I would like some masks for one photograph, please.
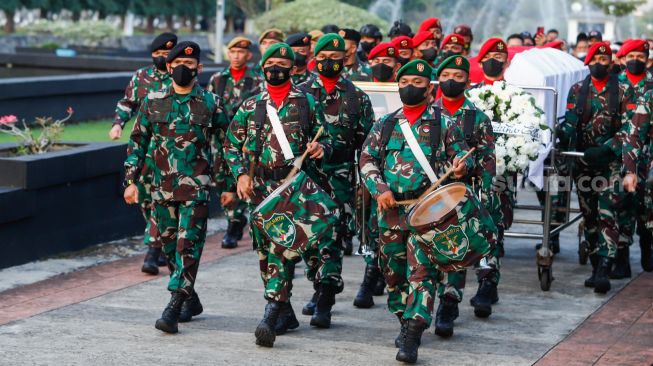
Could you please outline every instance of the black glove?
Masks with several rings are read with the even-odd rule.
[[[587,148],[584,153],[584,159],[587,164],[593,167],[602,168],[606,167],[609,164],[617,159],[618,157],[607,145],[602,145],[598,147]]]
[[[559,146],[564,149],[568,149],[571,145],[571,140],[570,136],[561,129],[557,129],[556,131],[556,135],[558,139],[559,143]]]
[[[649,188],[653,188],[653,169],[652,167],[649,171],[648,176],[646,182],[646,183]]]

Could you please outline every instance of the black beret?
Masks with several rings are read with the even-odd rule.
[[[305,33],[296,33],[288,36],[285,42],[287,44],[292,47],[305,47],[310,46],[312,37],[309,34]]]
[[[151,53],[158,50],[171,50],[177,43],[177,36],[172,33],[166,32],[157,36],[151,43],[149,48]]]
[[[343,39],[353,41],[357,43],[360,42],[361,38],[361,34],[356,30],[355,29],[351,29],[343,28],[344,29],[340,29],[338,33]]]
[[[177,44],[170,52],[166,59],[166,63],[171,63],[174,59],[179,58],[193,58],[199,61],[200,57],[200,47],[197,43],[189,41],[185,41]]]

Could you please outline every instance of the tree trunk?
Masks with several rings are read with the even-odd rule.
[[[148,15],[147,18],[145,32],[149,34],[152,34],[154,31],[154,16],[152,15]]]
[[[48,10],[45,8],[40,8],[39,11],[39,18],[42,19],[46,19],[48,14]]]
[[[167,29],[172,32],[174,31],[174,20],[173,15],[167,15],[165,16],[167,27]]]
[[[72,19],[74,22],[78,22],[80,20],[81,16],[81,12],[79,11],[74,11],[72,14]]]
[[[15,14],[15,11],[13,11],[5,10],[5,15],[7,19],[4,29],[5,33],[14,33],[15,31],[15,22],[14,18]]]
[[[193,32],[195,31],[197,24],[197,16],[194,15],[190,17],[190,31]]]

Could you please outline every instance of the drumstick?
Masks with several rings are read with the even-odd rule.
[[[297,159],[296,159],[291,170],[284,180],[285,181],[286,181],[294,176],[300,170],[303,163],[303,162],[308,155],[308,150],[307,150]],[[325,127],[321,126],[314,137],[311,142],[312,143],[316,142],[323,132]]]
[[[432,192],[441,185],[441,183],[445,180],[452,174],[454,170],[454,166],[452,166],[445,172],[446,173],[442,176],[435,182],[423,193],[416,199],[400,201],[396,201],[397,205],[412,205],[418,202],[426,196]],[[475,147],[469,150],[459,161],[463,161],[466,159],[475,151]]]

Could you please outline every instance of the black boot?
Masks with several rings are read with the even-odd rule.
[[[314,314],[318,297],[318,291],[315,285],[314,286],[315,290],[310,300],[306,303],[302,309],[302,314],[304,315],[311,316]]]
[[[228,227],[222,242],[222,248],[231,249],[236,248],[238,240],[242,239],[243,234],[243,230],[247,223],[247,219],[242,216],[228,221]]]
[[[343,239],[342,244],[343,242],[343,249],[344,255],[349,256],[351,256],[353,252],[353,246],[352,237],[348,235],[346,235]]]
[[[275,328],[276,335],[281,335],[285,334],[288,330],[292,330],[299,327],[299,323],[297,319],[291,304],[288,302],[282,304],[282,308],[279,315]]]
[[[386,284],[384,277],[380,270],[379,271],[379,275],[375,285],[374,284],[373,295],[376,296],[380,296],[384,295]]]
[[[181,308],[184,302],[188,296],[181,292],[172,292],[170,301],[164,310],[160,319],[157,320],[155,324],[155,328],[167,333],[178,333],[178,324]]]
[[[179,317],[179,322],[183,323],[191,321],[192,317],[200,315],[203,311],[203,307],[197,294],[194,290],[192,295],[187,298],[182,305]]]
[[[453,335],[454,327],[454,321],[459,315],[458,306],[458,302],[447,299],[441,299],[436,314],[435,334],[436,334],[442,337],[449,337]]]
[[[275,327],[278,321],[283,304],[275,301],[269,301],[265,308],[265,312],[263,318],[255,330],[256,344],[265,347],[272,347],[276,338]]]
[[[167,259],[165,254],[161,249],[159,257],[157,259],[157,264],[160,268],[161,267],[167,266]]]
[[[641,259],[641,265],[643,270],[647,272],[653,272],[653,252],[652,248],[653,242],[653,235],[649,229],[643,228],[640,231],[640,237]]]
[[[604,294],[608,292],[611,287],[610,282],[608,276],[609,271],[611,267],[611,259],[604,257],[600,257],[595,277],[595,281],[594,292]]]
[[[598,261],[599,259],[597,254],[591,254],[590,253],[589,258],[592,268],[592,273],[590,277],[585,280],[584,285],[586,287],[592,288],[595,286],[595,282],[596,272],[598,265]]]
[[[400,348],[404,341],[407,327],[407,323],[403,318],[403,313],[399,314],[397,314],[400,324],[400,332],[396,338],[395,339],[395,346],[396,348]]]
[[[154,275],[157,275],[159,272],[159,268],[158,260],[162,252],[161,248],[157,248],[149,247],[144,260],[141,270],[142,272]]]
[[[331,322],[331,311],[332,307],[335,303],[335,294],[336,292],[333,286],[327,285],[320,285],[320,287],[317,300],[314,314],[311,318],[310,325],[315,326],[319,328],[330,328]]]
[[[609,276],[610,279],[618,279],[629,278],[633,275],[631,273],[630,262],[630,258],[629,246],[624,243],[624,247],[617,249],[617,253],[616,258],[614,262],[615,264],[610,273]]]
[[[418,356],[418,351],[421,341],[421,337],[425,327],[422,323],[412,319],[408,319],[404,339],[396,356],[397,361],[408,363],[416,363]]]
[[[370,308],[374,305],[373,294],[373,287],[376,285],[379,274],[378,268],[372,265],[367,265],[365,270],[363,282],[361,284],[353,303],[355,307],[362,308]]]
[[[482,318],[486,318],[490,316],[492,312],[492,295],[496,293],[496,284],[489,280],[485,279],[480,282],[476,295],[470,299],[470,303],[474,308],[474,312],[477,317]]]
[[[288,275],[290,279],[294,279],[295,277],[295,270],[296,264],[294,261],[290,260],[286,263],[287,265]]]

